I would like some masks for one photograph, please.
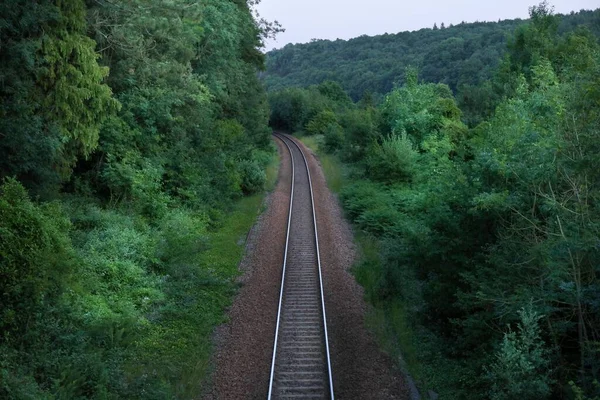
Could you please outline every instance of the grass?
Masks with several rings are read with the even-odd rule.
[[[220,224],[219,228],[207,234],[207,249],[200,254],[198,260],[199,267],[194,274],[201,278],[191,277],[188,283],[184,283],[176,289],[183,301],[189,302],[184,309],[178,301],[172,304],[171,321],[149,338],[154,344],[148,347],[163,352],[163,356],[158,359],[164,361],[164,352],[174,356],[172,364],[179,364],[181,371],[175,378],[174,387],[179,398],[196,398],[208,386],[210,373],[213,368],[210,361],[213,352],[212,341],[212,333],[216,326],[226,321],[225,312],[232,303],[237,287],[236,279],[240,274],[238,266],[244,254],[247,235],[263,208],[265,191],[241,199],[235,203],[232,209]],[[277,179],[279,158],[275,153],[266,171],[267,179],[265,186],[266,191],[273,190]],[[157,343],[166,343],[164,350]]]
[[[238,265],[244,253],[245,240],[249,231],[259,214],[263,211],[262,207],[265,194],[260,193],[254,195],[242,198],[235,205],[232,211],[228,213],[226,219],[217,231],[211,232],[209,240],[209,249],[203,253],[201,258],[202,264],[211,266],[214,270],[224,272],[227,277],[236,277],[238,274]],[[266,187],[272,189],[277,176],[277,168],[278,164],[271,165],[267,169],[267,182]]]
[[[265,189],[268,191],[272,191],[275,187],[277,180],[279,168],[280,159],[278,153],[276,152],[266,169],[266,180]]]
[[[421,366],[419,362],[417,343],[417,335],[409,322],[409,317],[406,309],[407,305],[396,299],[384,302],[378,300],[378,291],[381,274],[380,241],[376,238],[361,232],[356,232],[354,238],[358,248],[359,257],[352,269],[354,275],[358,283],[364,288],[366,301],[373,306],[366,316],[366,323],[369,329],[374,333],[380,347],[397,361],[400,368],[408,372],[418,380],[421,375]],[[318,156],[330,190],[339,194],[342,189],[350,183],[345,173],[346,169],[337,156],[325,153],[322,149],[322,136],[300,136],[299,139]]]
[[[233,281],[241,274],[238,268],[244,254],[246,238],[250,230],[260,213],[264,211],[263,207],[265,192],[241,198],[234,206],[219,229],[209,234],[209,247],[201,256],[201,264],[207,266],[216,271],[224,278]],[[271,191],[275,186],[279,168],[279,157],[276,152],[266,170],[267,179],[265,186],[266,191]],[[231,303],[234,296],[230,296],[227,302],[227,308]],[[218,313],[223,313],[225,309],[219,309]],[[212,340],[209,336],[202,340]],[[207,361],[210,354],[207,354]]]
[[[352,270],[357,280],[365,290],[365,296],[367,300],[373,307],[366,317],[367,326],[374,333],[381,348],[395,359],[402,369],[410,372],[413,377],[418,378],[420,365],[419,366],[416,342],[416,335],[409,321],[409,317],[406,311],[406,305],[397,299],[390,300],[383,302],[379,300],[377,292],[381,274],[380,242],[377,238],[359,231],[355,236],[360,256]]]
[[[325,153],[322,149],[323,135],[317,135],[313,136],[303,136],[298,138],[317,155],[320,161],[328,186],[334,193],[338,194],[344,185],[345,182],[344,167],[337,157],[333,155]]]
[[[236,277],[238,274],[238,265],[244,253],[245,240],[248,233],[255,221],[258,215],[263,211],[262,207],[265,194],[266,193],[262,192],[240,199],[235,205],[233,209],[227,216],[225,221],[217,231],[211,232],[209,240],[209,249],[203,253],[201,260],[203,265],[209,265],[216,270],[225,272],[228,277]],[[271,191],[275,186],[279,168],[279,156],[275,154],[266,169],[266,173],[267,179],[265,185],[266,191]]]

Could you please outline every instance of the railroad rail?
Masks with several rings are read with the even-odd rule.
[[[268,399],[334,399],[332,374],[328,340],[317,226],[311,177],[305,155],[295,141],[286,135],[274,133],[274,135],[285,144],[290,154],[292,167],[292,174],[288,221],[279,302],[269,386]]]

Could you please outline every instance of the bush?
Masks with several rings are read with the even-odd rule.
[[[0,327],[4,332],[4,339],[9,339],[12,331],[16,339],[36,315],[36,312],[51,303],[58,297],[70,273],[75,269],[74,254],[68,235],[70,224],[63,214],[61,209],[55,202],[42,207],[33,204],[22,185],[14,179],[7,179],[0,188],[0,296],[2,307],[0,318]]]
[[[331,153],[335,152],[342,148],[344,141],[344,133],[342,128],[338,123],[329,125],[325,131],[324,136],[324,148],[326,152]]]
[[[207,248],[207,233],[208,217],[204,215],[195,213],[182,209],[169,211],[160,223],[161,239],[157,250],[158,256],[164,265],[168,265],[170,275],[174,273],[173,269],[182,264],[188,263],[197,264],[197,258],[201,252]]]
[[[531,305],[519,311],[520,321],[517,331],[510,331],[505,334],[501,346],[496,355],[495,360],[490,366],[487,377],[492,383],[490,394],[492,400],[528,399],[535,400],[548,398],[551,392],[548,367],[550,363],[548,357],[548,352],[540,335],[539,320],[543,317],[536,313]]]
[[[242,190],[246,194],[250,194],[255,193],[263,189],[266,181],[266,174],[264,168],[259,165],[258,162],[251,160],[242,160],[239,164],[238,168],[239,168],[242,180],[241,185]]]
[[[307,123],[306,128],[306,133],[313,135],[325,134],[331,125],[337,125],[337,118],[334,112],[328,110],[324,110],[319,113]]]
[[[367,149],[376,141],[378,134],[375,123],[375,118],[374,111],[370,110],[364,110],[356,109],[347,111],[340,116],[340,125],[343,127],[345,134],[344,158],[349,161],[357,161],[361,160],[365,157]]]
[[[383,140],[382,144],[377,144],[372,147],[367,159],[368,174],[374,179],[379,181],[391,183],[397,183],[410,181],[415,171],[415,164],[418,154],[413,148],[413,145],[405,133],[400,136],[391,136]]]

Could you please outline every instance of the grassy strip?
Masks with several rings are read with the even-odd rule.
[[[209,248],[202,255],[200,260],[203,265],[207,265],[216,271],[220,271],[227,277],[231,279],[236,278],[239,274],[238,266],[244,253],[245,241],[247,234],[259,215],[263,210],[262,206],[265,195],[264,192],[240,199],[226,218],[223,224],[216,231],[209,233]],[[265,185],[266,191],[272,191],[275,185],[279,168],[279,155],[274,155],[266,170],[267,180]]]
[[[359,231],[355,233],[354,239],[358,249],[359,257],[353,266],[352,271],[358,283],[364,288],[365,298],[373,306],[366,316],[366,323],[370,330],[374,333],[381,348],[399,362],[401,368],[408,371],[418,382],[422,374],[417,345],[417,334],[409,322],[406,310],[407,305],[396,299],[384,302],[378,299],[379,282],[382,275],[382,270],[380,252],[380,240],[368,234]],[[303,136],[299,139],[318,156],[330,190],[339,194],[342,189],[350,183],[346,168],[337,156],[325,153],[320,148],[323,138],[317,134],[316,136]]]
[[[218,275],[228,281],[228,285],[216,285],[209,290],[209,297],[207,303],[217,303],[219,307],[209,307],[202,310],[205,314],[207,311],[213,315],[204,315],[205,318],[212,322],[202,334],[196,336],[196,340],[202,343],[200,352],[195,356],[196,360],[193,365],[183,377],[182,387],[186,388],[183,398],[191,398],[202,390],[201,385],[205,383],[210,368],[209,361],[212,354],[212,331],[219,324],[225,321],[224,311],[231,305],[235,291],[230,290],[235,284],[235,280],[240,274],[238,267],[244,254],[247,235],[260,213],[264,212],[264,202],[265,192],[240,199],[226,218],[220,228],[209,234],[209,249],[203,252],[200,258],[201,265],[208,266],[213,271],[218,271]],[[266,191],[271,191],[275,187],[279,168],[279,156],[275,154],[266,170],[267,181],[265,185]]]
[[[346,177],[344,172],[346,171],[338,158],[325,152],[320,150],[324,139],[323,135],[316,135],[312,136],[301,136],[300,140],[318,156],[320,163],[325,175],[328,186],[334,193],[339,193],[344,185]]]

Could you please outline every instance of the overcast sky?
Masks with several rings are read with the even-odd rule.
[[[270,21],[278,20],[287,31],[279,34],[276,42],[270,41],[267,45],[267,50],[283,47],[286,43],[305,43],[314,38],[321,39],[348,39],[365,34],[370,36],[380,34],[416,30],[427,27],[433,27],[434,23],[456,24],[461,22],[494,21],[501,19],[528,18],[528,6],[540,3],[538,0],[356,0],[262,0],[258,7],[260,16]],[[562,14],[583,9],[595,9],[600,7],[600,0],[551,0],[550,3],[555,6],[555,11]]]

